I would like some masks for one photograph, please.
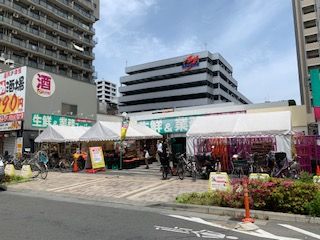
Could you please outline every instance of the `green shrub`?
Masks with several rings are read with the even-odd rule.
[[[27,180],[23,177],[21,176],[10,176],[6,175],[4,179],[4,182],[11,183],[18,182],[22,182]]]
[[[264,210],[301,214],[311,214],[319,217],[320,209],[320,186],[306,180],[306,178],[302,181],[296,181],[285,179],[278,179],[274,178],[267,182],[256,180],[251,180],[248,185],[251,209]],[[196,204],[201,205],[210,205],[237,208],[244,208],[244,203],[243,188],[240,180],[236,180],[231,183],[232,186],[231,191],[223,192],[212,192],[198,193],[184,194],[177,197],[177,202],[180,203]]]
[[[308,213],[313,216],[320,217],[320,192],[318,192],[315,197],[311,202],[307,204]]]
[[[300,182],[311,183],[313,182],[313,175],[305,171],[302,171],[300,174],[299,182],[300,180]]]
[[[222,197],[218,192],[205,192],[203,193],[187,193],[180,195],[176,198],[176,201],[179,203],[191,204],[204,205],[215,206],[219,206],[221,205]]]

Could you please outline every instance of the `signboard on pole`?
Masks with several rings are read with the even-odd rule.
[[[122,122],[121,131],[121,138],[120,136],[121,141],[125,140],[128,127],[129,127],[129,119],[127,118],[123,118]]]
[[[105,168],[105,163],[102,148],[100,147],[90,147],[89,149],[90,153],[90,157],[92,165],[92,169],[98,169]]]
[[[66,116],[53,115],[49,114],[33,113],[32,116],[32,127],[41,128],[45,128],[49,126],[49,125],[68,126],[81,126],[88,127],[92,126],[94,121],[90,119],[74,118],[76,117]]]
[[[4,122],[17,121],[23,120],[24,116],[25,106],[25,100],[26,78],[26,67],[20,67],[22,68],[17,68],[7,72],[0,73],[0,122]]]

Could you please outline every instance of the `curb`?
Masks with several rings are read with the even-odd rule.
[[[242,219],[244,216],[244,209],[239,209],[224,207],[208,206],[188,204],[166,203],[160,203],[152,206],[156,207],[167,208],[174,210],[183,210],[200,213],[218,215],[225,216],[229,216],[235,218]],[[320,224],[320,217],[312,217],[305,215],[292,214],[286,213],[266,211],[256,210],[251,210],[250,212],[252,218],[262,220],[276,220],[294,222],[305,223],[309,223]]]

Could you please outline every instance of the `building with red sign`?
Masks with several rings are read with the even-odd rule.
[[[34,139],[38,136],[40,131],[44,129],[49,125],[72,126],[91,126],[96,117],[97,109],[96,92],[95,85],[62,76],[44,71],[24,66],[20,68],[15,68],[5,72],[0,73],[0,155],[7,151],[12,154],[21,153],[27,149],[34,150]]]
[[[158,61],[127,67],[125,70],[127,75],[120,78],[121,87],[119,89],[120,94],[119,101],[119,108],[120,112],[135,112],[156,110],[181,107],[196,106],[218,103],[228,102],[232,102],[240,104],[247,104],[252,102],[248,99],[237,90],[238,84],[232,75],[232,66],[218,53],[213,54],[207,51],[196,53]]]

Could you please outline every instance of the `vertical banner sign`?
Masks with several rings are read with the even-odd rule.
[[[309,73],[310,74],[311,86],[311,90],[313,102],[315,119],[316,121],[320,121],[320,78],[319,69],[311,69]]]
[[[25,102],[26,76],[26,67],[20,67],[22,68],[17,68],[7,72],[0,73],[0,122],[6,122],[19,121],[24,119]]]
[[[127,118],[123,118],[122,122],[121,133],[121,141],[124,141],[126,137],[127,130],[129,126],[129,119]]]
[[[23,141],[23,137],[18,137],[16,140],[16,147],[17,153],[20,157],[22,154]]]
[[[92,165],[92,169],[96,169],[105,168],[105,163],[102,148],[100,147],[91,147],[89,148],[91,161]]]

